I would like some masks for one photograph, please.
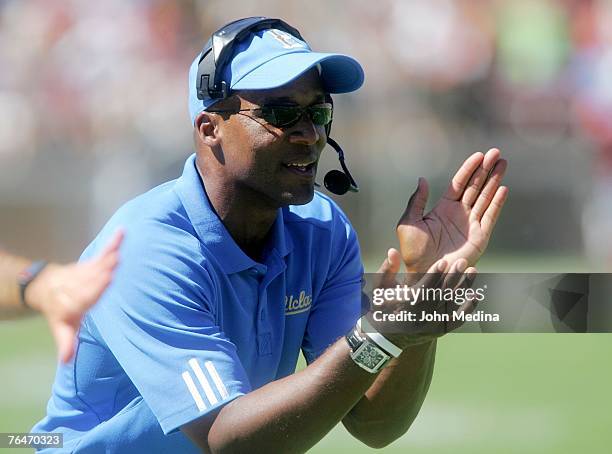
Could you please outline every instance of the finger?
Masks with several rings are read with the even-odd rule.
[[[100,254],[100,257],[118,251],[121,244],[125,235],[123,229],[118,229],[113,235],[111,239]]]
[[[430,288],[438,287],[440,285],[441,281],[445,275],[445,272],[448,266],[447,261],[442,259],[438,261],[433,264],[416,284],[417,287]]]
[[[456,311],[458,313],[471,313],[476,309],[477,303],[475,296],[466,299],[466,301],[462,304],[459,307]]]
[[[460,258],[453,263],[450,268],[449,272],[446,274],[443,285],[443,288],[455,288],[463,278],[464,272],[468,267],[468,263],[466,259]]]
[[[76,330],[72,326],[61,324],[57,324],[52,329],[58,351],[58,355],[59,359],[62,363],[66,363],[70,361],[74,355],[75,349]]]
[[[481,166],[474,172],[462,197],[462,202],[467,206],[472,206],[476,200],[491,171],[494,167],[500,156],[501,152],[496,148],[491,148],[485,155]]]
[[[490,236],[497,221],[507,198],[508,192],[508,188],[504,186],[499,187],[484,214],[481,223],[481,228],[484,234],[488,237]]]
[[[475,280],[478,273],[477,269],[474,267],[469,267],[465,272],[466,279],[464,285],[467,288],[471,288]],[[477,302],[475,296],[467,299],[458,309],[459,312],[463,312],[470,313],[476,308]]]
[[[479,166],[480,166],[484,158],[483,153],[479,152],[473,154],[468,158],[464,162],[453,177],[444,197],[451,200],[460,200],[471,177]]]
[[[405,222],[416,221],[422,219],[427,202],[429,193],[429,186],[427,181],[424,177],[419,177],[417,187],[415,191],[409,199],[407,206],[398,223],[401,224]]]
[[[454,311],[455,314],[466,313],[472,313],[475,309],[477,303],[475,297],[467,298],[467,299],[459,308]],[[465,321],[460,317],[452,317],[453,313],[451,311],[448,316],[451,316],[451,321],[445,325],[446,332],[451,332],[456,330],[463,325]]]
[[[124,237],[124,233],[122,229],[118,229],[111,239],[100,253],[93,259],[83,262],[82,263],[86,269],[91,268],[96,268],[95,272],[100,269],[105,268],[112,269],[118,264],[119,254],[119,249]]]
[[[473,207],[472,214],[471,214],[476,220],[480,221],[502,181],[507,169],[507,160],[502,159],[497,162],[486,183],[483,189],[479,195]]]
[[[101,273],[90,285],[90,291],[87,297],[85,297],[81,303],[81,307],[85,310],[87,309],[97,302],[112,280],[112,272]]]
[[[501,151],[495,147],[488,150],[483,159],[482,167],[489,172],[493,169],[496,163],[499,159],[501,155]]]
[[[388,251],[387,256],[381,265],[377,272],[379,275],[378,284],[374,287],[381,288],[379,287],[387,288],[395,285],[395,278],[401,267],[401,254],[395,249],[391,247]]]
[[[105,272],[112,271],[116,267],[119,262],[119,253],[115,251],[98,257],[88,262],[77,263],[75,272],[83,271],[83,272],[93,276],[101,272]]]
[[[477,272],[475,267],[468,267],[462,275],[460,280],[458,284],[457,284],[455,288],[471,288],[475,279]]]
[[[456,330],[465,322],[461,321],[461,317],[452,317],[454,311],[458,314],[463,312],[468,313],[472,313],[475,309],[477,303],[475,295],[465,299],[465,301],[457,308],[456,303],[451,303],[452,309],[448,313],[452,318],[451,322],[446,324],[446,332],[450,332]],[[467,287],[471,287],[476,277],[477,271],[475,267],[470,267],[464,272],[465,280],[462,286]]]

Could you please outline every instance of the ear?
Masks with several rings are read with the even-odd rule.
[[[204,111],[197,115],[195,120],[194,127],[199,138],[205,145],[211,148],[219,145],[221,137],[219,129],[220,117],[216,114]]]

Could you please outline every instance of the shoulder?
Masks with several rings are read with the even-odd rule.
[[[199,249],[199,242],[185,209],[175,190],[177,179],[162,184],[142,194],[127,202],[116,211],[85,251],[82,258],[94,255],[103,247],[116,230],[121,229],[126,233],[121,249],[122,256],[132,258],[135,253],[141,259],[164,252],[176,256],[192,254]]]
[[[99,321],[105,312],[111,320],[118,307],[131,315],[144,314],[154,318],[184,308],[199,310],[206,305],[211,310],[210,298],[216,291],[209,264],[209,260],[180,199],[174,190],[174,181],[163,184],[133,199],[118,209],[83,253],[82,259],[97,255],[107,242],[107,238],[120,228],[126,233],[119,251],[119,264],[115,270],[113,281],[103,297],[107,309],[103,311],[94,311],[97,315],[95,320]]]

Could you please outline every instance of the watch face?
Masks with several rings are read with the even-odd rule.
[[[380,363],[386,359],[385,355],[383,354],[377,349],[368,343],[366,343],[363,348],[359,353],[356,358],[360,362],[365,366],[370,369],[374,370],[378,367]]]

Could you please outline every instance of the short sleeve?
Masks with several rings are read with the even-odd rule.
[[[340,337],[346,334],[355,324],[361,313],[361,296],[363,273],[363,268],[357,236],[352,226],[345,217],[341,216],[332,234],[331,259],[324,285],[314,301],[307,325],[302,347],[304,355],[308,363],[312,362]]]
[[[153,227],[147,226],[139,232],[128,232],[120,251],[121,260],[111,285],[89,315],[87,321],[108,347],[151,409],[166,434],[218,408],[251,390],[247,375],[238,357],[235,345],[224,335],[216,321],[217,306],[215,285],[204,258],[201,254],[199,241],[188,233],[171,226]]]

